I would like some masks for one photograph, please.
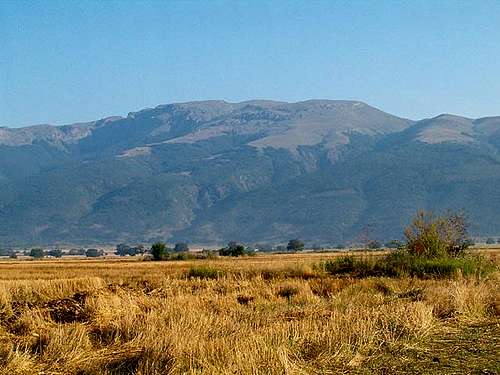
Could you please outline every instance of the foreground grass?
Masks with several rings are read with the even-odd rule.
[[[302,255],[300,257],[268,256],[264,261],[259,258],[215,261],[110,263],[65,262],[26,262],[21,264],[22,274],[13,272],[10,278],[2,269],[11,272],[11,264],[0,264],[0,338],[0,374],[179,374],[183,373],[226,374],[260,373],[264,374],[367,373],[404,370],[419,361],[420,353],[428,353],[444,337],[453,340],[478,331],[473,327],[494,326],[500,314],[500,286],[498,273],[485,277],[456,277],[452,279],[433,279],[369,277],[365,279],[333,278],[316,266],[319,257]],[[484,368],[495,371],[494,362],[484,357]],[[443,351],[454,359],[452,349],[442,345]],[[426,368],[419,373],[431,373],[434,367]],[[489,334],[495,336],[499,332],[492,329]],[[439,355],[438,361],[443,361],[446,355]]]
[[[429,337],[425,345],[418,347],[410,347],[398,353],[397,361],[390,353],[383,353],[373,358],[363,366],[352,372],[359,374],[383,373],[388,374],[472,374],[491,375],[500,373],[500,332],[500,322],[485,322],[472,325],[457,327],[445,325],[439,332]]]

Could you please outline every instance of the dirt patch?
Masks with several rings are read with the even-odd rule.
[[[370,360],[361,368],[350,373],[363,374],[463,374],[494,375],[500,374],[500,320],[489,324],[471,326],[456,330],[456,329],[433,336],[422,348],[402,350],[391,353],[385,353]]]
[[[48,310],[51,317],[55,322],[59,323],[63,323],[84,322],[88,320],[88,316],[85,310],[85,301],[88,295],[84,293],[77,293],[71,297],[58,300],[51,301],[46,303],[44,307]]]

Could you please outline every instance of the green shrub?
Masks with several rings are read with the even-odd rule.
[[[61,258],[63,255],[63,254],[62,250],[58,249],[52,249],[54,250],[49,250],[47,253],[47,255],[57,258]]]
[[[34,258],[43,258],[45,255],[45,253],[43,249],[39,248],[34,248],[30,250],[29,256],[30,256]]]
[[[360,278],[374,276],[398,276],[397,271],[393,269],[385,262],[381,261],[384,257],[363,257],[345,256],[331,261],[325,262],[324,267],[325,271],[331,274],[336,275],[348,274],[353,277],[358,277]]]
[[[356,261],[357,262],[353,256],[344,256],[331,261],[325,262],[324,267],[326,271],[332,274],[341,274],[352,273],[355,269],[354,265]]]
[[[189,269],[187,276],[190,278],[215,279],[224,276],[225,272],[219,269],[207,266],[194,266]]]
[[[99,257],[103,255],[104,254],[102,250],[99,250],[94,248],[90,248],[85,251],[85,256],[88,257]]]
[[[463,276],[474,276],[483,277],[495,270],[494,264],[481,256],[468,256],[453,258],[444,258],[428,259],[416,258],[410,268],[410,275],[422,278],[433,277],[451,277],[460,272]]]
[[[230,241],[227,246],[219,250],[219,255],[222,256],[230,256],[237,257],[245,254],[245,247],[241,244],[238,243],[234,241]]]
[[[288,242],[287,249],[289,251],[300,251],[304,250],[305,245],[304,244],[301,240],[297,239],[292,239]]]
[[[168,249],[165,244],[161,242],[157,242],[152,245],[151,249],[151,253],[153,257],[153,260],[166,260],[168,257]]]
[[[145,250],[144,246],[143,245],[131,246],[122,243],[117,245],[116,248],[115,254],[121,256],[135,256],[139,254],[144,254]]]
[[[406,276],[423,278],[434,277],[451,277],[459,273],[465,276],[475,275],[483,276],[495,270],[496,266],[490,261],[482,257],[466,254],[465,251],[471,243],[468,237],[466,221],[464,215],[450,213],[440,216],[435,216],[424,211],[419,211],[405,231],[406,243],[402,246],[398,246],[398,250],[382,257],[355,258],[351,256],[346,256],[324,263],[323,267],[326,272],[335,275],[347,274],[353,277],[383,276],[394,277]]]
[[[466,220],[464,214],[455,214],[450,212],[441,216],[436,216],[431,213],[420,210],[413,219],[411,223],[404,231],[406,239],[405,247],[410,254],[421,256],[432,257],[457,256],[464,252],[470,244],[468,236]]]
[[[452,277],[460,273],[464,276],[476,276],[481,277],[493,272],[496,268],[492,262],[483,257],[466,254],[459,257],[424,257],[412,254],[405,251],[398,251],[382,257],[376,257],[356,258],[352,256],[347,256],[336,259],[332,261],[325,262],[323,266],[325,271],[333,275],[347,275],[358,278],[384,276],[389,277],[399,277],[406,276],[422,278],[443,278]]]

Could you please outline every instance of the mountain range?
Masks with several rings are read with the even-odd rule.
[[[473,119],[446,114],[418,121],[397,117],[358,101],[311,100],[297,103],[255,100],[238,103],[207,101],[163,105],[131,113],[124,117],[111,117],[92,122],[61,126],[41,125],[22,128],[0,128],[0,245],[117,243],[121,242],[184,241],[203,244],[219,244],[231,241],[281,243],[293,237],[316,243],[346,243],[368,233],[373,239],[384,240],[401,237],[402,229],[417,210],[464,210],[468,216],[473,234],[486,236],[500,234],[500,117]]]

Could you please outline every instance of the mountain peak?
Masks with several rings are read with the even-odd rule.
[[[469,121],[473,121],[472,119],[462,116],[455,115],[446,113],[443,113],[431,119],[436,120],[456,121],[458,122]]]
[[[470,143],[474,141],[474,137],[473,120],[468,118],[449,114],[442,114],[433,118],[420,121],[415,124],[415,129],[418,130],[416,139],[422,142],[431,144],[444,143]]]

